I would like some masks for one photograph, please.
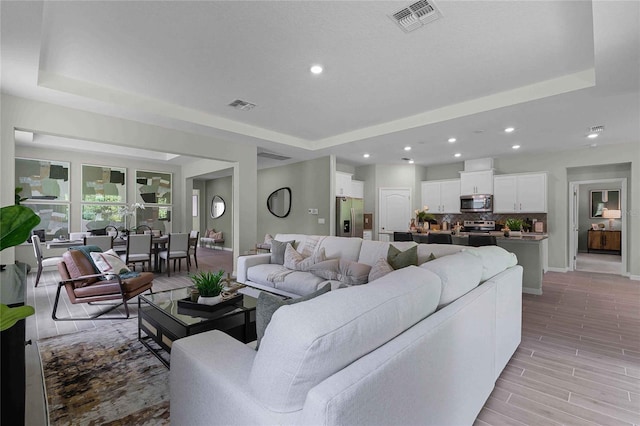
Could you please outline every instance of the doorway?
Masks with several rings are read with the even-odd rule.
[[[590,180],[570,182],[569,189],[570,209],[569,238],[569,270],[621,275],[626,275],[627,268],[626,255],[626,218],[624,214],[627,210],[626,189],[627,182],[626,178]]]

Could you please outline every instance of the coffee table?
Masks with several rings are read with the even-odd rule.
[[[140,295],[138,299],[138,339],[145,346],[169,369],[170,363],[170,353],[173,342],[177,339],[215,329],[220,330],[245,343],[256,340],[255,321],[255,307],[246,307],[242,296],[235,302],[210,312],[191,309],[179,306],[178,301],[190,297],[190,287],[165,291]]]

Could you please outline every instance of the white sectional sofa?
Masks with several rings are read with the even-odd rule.
[[[381,257],[386,258],[390,243],[402,250],[418,245],[418,263],[424,263],[432,252],[437,257],[459,252],[467,246],[440,244],[417,244],[413,242],[386,242],[365,240],[358,238],[350,238],[330,236],[311,236],[300,234],[277,234],[274,239],[281,242],[294,241],[296,250],[301,253],[307,241],[311,237],[319,239],[314,251],[324,250],[326,258],[338,258],[365,264],[371,266]],[[268,279],[273,272],[283,268],[283,265],[271,264],[272,253],[238,257],[237,266],[237,281],[252,287],[289,297],[298,297],[312,293],[328,281],[309,272],[294,271],[285,277],[283,282],[273,282]]]
[[[496,380],[520,342],[521,318],[522,268],[492,248],[460,253],[461,247],[439,246],[418,250],[436,254],[437,259],[421,265],[399,269],[367,284],[338,289],[301,303],[280,307],[274,314],[257,351],[219,331],[198,334],[174,342],[171,355],[171,423],[177,425],[253,425],[257,424],[328,425],[471,425],[492,391]],[[387,244],[327,236],[323,243],[328,258],[338,253],[361,262],[373,262],[380,256],[386,256]],[[265,261],[258,255],[242,257],[246,272]],[[248,280],[245,271],[244,282],[267,287]]]

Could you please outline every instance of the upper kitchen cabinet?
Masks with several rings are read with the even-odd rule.
[[[350,196],[353,198],[358,198],[363,199],[364,197],[364,182],[362,181],[352,180],[351,183],[351,191]]]
[[[460,213],[460,179],[453,180],[433,181],[423,181],[421,185],[422,199],[422,206],[429,206],[429,212],[436,214],[449,213]]]
[[[460,195],[487,194],[493,194],[494,177],[493,170],[483,170],[481,171],[460,172]]]
[[[348,173],[340,172],[335,172],[336,192],[335,196],[347,196],[347,197],[351,196],[352,188],[352,175]]]
[[[499,175],[494,177],[494,213],[547,213],[547,177],[546,173],[534,173],[530,174]]]

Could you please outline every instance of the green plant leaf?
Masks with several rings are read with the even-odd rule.
[[[17,307],[11,308],[4,304],[0,304],[0,331],[3,331],[13,326],[16,322],[29,316],[35,313],[34,307],[28,305]]]
[[[40,217],[27,207],[18,205],[0,207],[0,252],[6,248],[21,244],[26,241],[29,237],[31,230],[40,223]]]

